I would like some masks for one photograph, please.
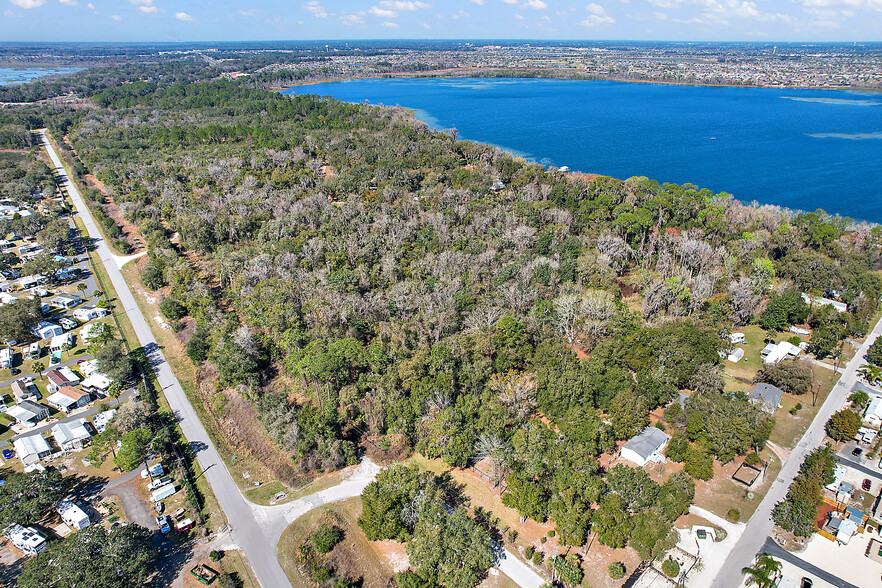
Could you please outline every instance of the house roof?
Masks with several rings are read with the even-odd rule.
[[[66,395],[59,392],[57,392],[50,395],[46,398],[47,402],[55,406],[60,406],[66,409],[76,404],[76,400]]]
[[[78,401],[85,396],[89,396],[89,393],[77,388],[70,386],[62,386],[58,391],[59,394],[62,394],[73,400]]]
[[[11,386],[13,393],[16,397],[24,396],[31,394],[28,385],[23,382],[19,380],[15,380]]]
[[[39,434],[35,434],[27,436],[20,437],[13,442],[14,447],[19,457],[44,453],[52,450],[46,440]]]
[[[81,386],[84,388],[95,388],[101,390],[105,390],[110,386],[111,380],[105,376],[96,372],[95,371],[82,381]]]
[[[66,423],[62,422],[52,426],[51,433],[60,446],[67,442],[88,439],[91,435],[86,428],[84,419],[80,419]]]
[[[35,415],[39,415],[48,410],[46,407],[34,402],[28,400],[20,402],[17,406]]]
[[[748,396],[751,400],[758,401],[762,401],[769,409],[774,410],[779,406],[784,393],[781,389],[766,383],[758,383],[749,391]]]
[[[882,398],[873,395],[872,399],[866,409],[864,415],[865,418],[870,417],[874,417],[882,419]]]
[[[623,449],[628,449],[634,452],[642,458],[646,459],[665,445],[670,438],[666,433],[654,427],[646,427],[641,433],[631,439],[624,445]]]

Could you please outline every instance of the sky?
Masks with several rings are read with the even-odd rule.
[[[218,41],[356,39],[510,39],[744,41],[882,41],[882,0],[381,0],[112,0],[0,0],[0,39],[7,41]]]

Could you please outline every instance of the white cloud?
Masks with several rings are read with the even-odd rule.
[[[821,7],[846,6],[860,10],[875,11],[882,11],[882,1],[878,0],[793,0],[798,4],[808,7]]]
[[[144,13],[156,13],[158,10],[158,8],[152,4],[154,0],[129,0],[130,3],[137,6],[140,11]]]
[[[139,10],[144,13],[153,13],[157,12],[158,8],[155,6],[141,6],[140,5]]]
[[[10,0],[12,4],[21,8],[26,9],[31,9],[39,7],[45,4],[47,0]]]
[[[181,21],[188,22],[190,22],[194,20],[192,16],[184,12],[178,12],[175,14],[175,18]]]
[[[520,20],[524,20],[524,16],[523,16],[519,14],[515,14],[514,17],[515,19]]]
[[[600,5],[595,3],[591,3],[585,6],[585,10],[592,14],[598,15],[602,15],[606,14],[605,9]]]
[[[313,0],[303,5],[303,8],[317,18],[327,18],[328,14],[326,10],[322,4],[315,0]]]
[[[485,0],[468,0],[472,3],[479,6],[483,6],[485,4]]]
[[[543,10],[547,8],[547,3],[542,0],[529,0],[525,3],[527,7],[537,10]]]
[[[501,0],[502,2],[506,4],[513,5],[517,4],[518,0]]]
[[[363,24],[364,20],[363,21],[364,12],[359,13],[345,14],[340,16],[340,20],[342,24],[347,25],[356,25]]]
[[[59,0],[59,3],[74,7],[75,7],[79,6],[79,2],[76,1],[78,0]]]
[[[580,25],[588,27],[592,27],[616,23],[615,19],[609,16],[603,16],[592,14],[588,18],[581,21]]]
[[[468,12],[463,10],[459,10],[459,11],[451,16],[452,21],[453,20],[458,20],[464,18],[470,18],[471,14]]]
[[[383,18],[393,18],[397,17],[397,12],[387,9],[381,8],[378,6],[374,6],[369,9],[370,13],[378,17]]]
[[[238,13],[240,16],[247,17],[256,17],[257,15],[257,11],[255,10],[239,10]]]
[[[113,20],[119,22],[123,20],[121,16],[116,14],[115,14],[110,17],[113,19]]]
[[[386,28],[391,28],[396,29],[400,26],[396,23],[392,22],[383,22],[381,26],[382,26]]]
[[[418,1],[385,0],[378,3],[383,7],[388,9],[404,11],[415,11],[421,9],[428,9],[433,5]]]

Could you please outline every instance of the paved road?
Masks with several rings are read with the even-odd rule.
[[[779,546],[776,542],[768,537],[762,547],[762,551],[771,555],[777,558],[788,562],[816,577],[838,588],[860,588],[803,560]]]
[[[837,454],[836,459],[841,463],[853,469],[861,472],[871,477],[882,480],[882,471],[869,467],[851,459],[850,457],[842,454]]]
[[[45,131],[39,131],[50,158],[59,173],[96,249],[96,253],[104,267],[117,293],[117,308],[127,315],[154,371],[160,386],[213,491],[231,526],[234,540],[248,559],[260,584],[265,588],[274,588],[291,585],[276,557],[276,544],[270,542],[256,522],[251,508],[240,492],[217,452],[209,436],[197,417],[181,386],[161,352],[146,320],[137,305],[131,290],[121,274],[118,259],[110,251],[75,185],[70,181],[56,152],[45,136]]]
[[[752,564],[755,556],[763,547],[772,528],[771,512],[777,502],[783,499],[807,454],[823,443],[825,436],[825,424],[833,414],[843,406],[852,387],[858,380],[858,369],[864,362],[863,358],[869,347],[882,332],[882,320],[880,320],[852,359],[844,368],[840,380],[828,396],[815,418],[788,459],[783,465],[781,471],[748,523],[744,533],[729,555],[726,561],[712,584],[712,588],[727,588],[739,586],[743,575],[742,569]]]

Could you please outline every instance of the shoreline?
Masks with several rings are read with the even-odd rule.
[[[694,87],[739,88],[760,89],[845,91],[878,94],[882,93],[882,87],[848,86],[816,86],[756,84],[710,83],[683,81],[626,79],[614,77],[579,74],[575,76],[559,75],[543,75],[547,71],[553,74],[552,70],[518,69],[503,70],[495,68],[479,68],[463,69],[458,68],[435,70],[428,72],[409,72],[346,76],[317,80],[309,80],[282,86],[273,86],[271,90],[278,91],[312,85],[360,80],[402,78],[420,79],[443,78],[473,78],[500,79],[504,78],[521,80],[538,79],[585,82],[598,81]],[[537,74],[535,75],[511,75],[519,72]]]
[[[345,78],[328,80],[312,80],[288,86],[277,87],[272,90],[281,93],[285,90],[326,83],[372,79],[408,78],[413,79],[420,79],[438,77],[475,77],[466,75],[460,76],[416,76],[403,74],[401,75],[367,76],[357,76]],[[791,217],[811,211],[767,202],[763,203],[755,199],[747,203],[743,200],[732,196],[733,200],[737,201],[744,206],[772,206],[776,207]],[[607,174],[572,169],[564,174],[570,181],[578,179],[589,182],[599,177],[604,177],[622,180]],[[512,149],[484,141],[468,139],[460,139],[494,147],[506,153],[513,158],[541,165],[547,168],[557,168],[557,166],[547,166],[539,161],[532,158],[516,154]],[[871,227],[882,225],[882,223],[865,219],[860,219],[825,210],[832,218],[849,219],[853,225],[860,225],[865,224]],[[370,106],[403,110],[411,119],[423,121],[417,117],[418,108],[376,104],[371,103]],[[573,81],[623,81],[621,80],[573,80],[569,78],[543,78],[538,79],[561,79]],[[718,85],[713,87],[741,87],[759,89],[764,88],[759,86],[722,86]],[[704,86],[704,84],[680,84],[670,83],[664,85],[675,85]],[[532,79],[527,77],[517,78],[506,76],[512,79]],[[653,82],[632,81],[632,83],[655,83]],[[803,89],[829,89],[827,88],[799,88]],[[779,87],[768,86],[772,88],[783,89]]]

